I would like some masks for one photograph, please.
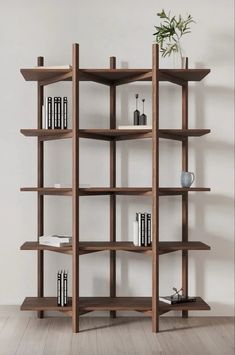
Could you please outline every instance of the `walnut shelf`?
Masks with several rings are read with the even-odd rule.
[[[21,129],[20,131],[24,136],[29,137],[36,137],[40,138],[40,140],[44,141],[48,140],[52,140],[63,139],[72,138],[72,129]]]
[[[122,251],[151,254],[152,250],[151,246],[146,247],[144,246],[136,246],[131,242],[115,241],[117,242],[104,241],[84,242],[80,241],[79,244],[79,254],[81,255],[92,252],[109,251]],[[210,247],[204,243],[197,241],[182,242],[180,241],[163,241],[159,243],[159,254],[163,254],[183,250],[210,250]],[[61,253],[72,254],[72,247],[54,247],[40,244],[37,242],[30,241],[23,244],[20,249],[23,250],[44,250]]]
[[[79,310],[83,313],[93,311],[130,311],[151,312],[152,308],[152,301],[151,297],[114,297],[116,298],[108,297],[80,297],[78,304]],[[46,297],[42,298],[34,297],[26,297],[21,307],[21,310],[33,310],[56,311],[72,311],[72,300],[70,297],[68,306],[64,307],[57,306],[57,301],[56,297]],[[160,301],[159,304],[160,312],[163,313],[171,311],[193,310],[210,310],[209,305],[201,298],[197,296],[196,302],[179,304],[177,305],[169,305]]]
[[[47,311],[72,311],[72,298],[70,297],[68,301],[68,305],[63,307],[57,305],[57,298],[55,297],[42,297],[44,298],[36,297],[26,297],[22,305],[21,306],[21,310],[34,310],[38,311],[42,310]]]
[[[72,194],[72,188],[63,188],[45,187],[41,187],[43,188],[37,187],[24,187],[20,189],[20,191],[25,192],[37,192],[41,195],[50,195],[67,196],[71,196]]]
[[[111,194],[120,195],[133,195],[152,196],[152,187],[117,187],[113,188],[107,187],[91,187],[89,188],[79,188],[78,192],[80,196],[99,195],[113,195]],[[72,196],[72,188],[63,188],[45,187],[41,188],[33,187],[24,187],[19,190],[25,192],[37,192],[42,195],[56,195],[61,196],[59,195]],[[187,192],[206,192],[210,191],[210,188],[198,187],[187,188],[175,187],[161,187],[157,190],[159,190],[159,196],[176,195],[181,195]]]
[[[152,129],[138,129],[132,128],[134,129],[79,129],[79,136],[82,138],[86,138],[104,140],[110,141],[113,140],[119,141],[120,140],[141,139],[146,138],[152,138]],[[162,138],[176,140],[182,140],[186,137],[198,137],[210,133],[210,129],[159,129],[159,138]]]
[[[209,305],[199,297],[192,303],[181,304],[172,306],[159,301],[159,259],[161,255],[174,252],[180,252],[182,257],[182,289],[185,296],[189,295],[188,256],[190,251],[199,251],[210,250],[210,246],[200,241],[189,241],[188,214],[188,201],[190,192],[207,192],[211,189],[207,187],[194,187],[188,188],[159,186],[159,139],[176,140],[182,147],[182,162],[179,170],[188,171],[188,145],[190,137],[200,137],[210,133],[210,129],[189,129],[188,111],[188,97],[189,81],[200,81],[209,74],[210,69],[189,69],[186,58],[186,69],[159,69],[159,48],[157,44],[152,45],[152,68],[142,69],[116,69],[116,57],[110,57],[110,64],[108,69],[83,69],[79,67],[79,45],[75,43],[72,50],[72,65],[58,68],[45,67],[43,57],[38,57],[37,63],[38,67],[25,69],[21,69],[21,73],[26,81],[37,81],[37,124],[34,129],[21,129],[20,133],[27,137],[37,137],[37,181],[35,187],[22,187],[21,191],[37,193],[37,241],[27,241],[21,246],[21,250],[35,250],[37,255],[37,297],[26,297],[21,307],[22,310],[36,310],[40,319],[44,317],[44,311],[59,311],[71,316],[73,332],[79,332],[79,323],[80,315],[93,311],[109,311],[111,317],[115,317],[118,310],[139,311],[151,316],[153,333],[159,332],[159,318],[161,314],[173,310],[181,311],[184,318],[188,318],[188,311],[201,310],[210,310]],[[152,245],[148,247],[137,247],[131,242],[117,241],[116,214],[117,195],[138,196],[138,199],[147,197],[152,204]],[[150,139],[152,159],[152,186],[138,187],[118,187],[116,179],[116,149],[121,140]],[[149,82],[152,89],[152,110],[151,117],[152,127],[124,129],[118,129],[116,114],[116,94],[117,86],[134,82]],[[124,252],[144,254],[152,260],[152,292],[151,297],[116,297],[116,260],[117,252]],[[54,247],[39,244],[39,237],[45,233],[44,222],[44,199],[45,195],[60,196],[70,196],[72,204],[72,247]],[[80,187],[79,179],[80,139],[90,139],[107,141],[109,146],[109,185],[105,187]],[[105,129],[83,129],[79,127],[79,94],[82,80],[107,85],[109,92],[109,127]],[[72,296],[67,307],[58,307],[56,297],[44,297],[44,255],[46,251],[71,255],[72,267]],[[109,241],[81,241],[79,223],[80,197],[107,195],[109,200],[110,213],[110,220]],[[71,129],[42,129],[42,111],[45,86],[63,81],[70,81],[72,85],[71,114]],[[72,186],[57,188],[44,185],[44,147],[46,141],[53,140],[72,139]],[[79,259],[82,255],[105,251],[109,253],[109,297],[80,297],[79,282],[80,275],[79,266]],[[159,87],[161,82],[167,82],[179,85],[181,90],[182,106],[181,129],[159,129]],[[159,198],[163,196],[180,196],[182,203],[182,237],[180,241],[160,241],[159,230]],[[122,117],[123,122],[128,125],[128,118]]]
[[[115,140],[128,140],[135,139],[152,138],[152,129],[138,129],[132,128],[134,129],[81,129],[78,131],[79,137],[84,138],[110,141]],[[61,139],[72,138],[72,129],[65,129],[67,130],[59,129],[21,129],[20,131],[24,136],[31,137],[38,137],[41,141]],[[209,129],[189,129],[185,130],[181,129],[159,129],[159,137],[168,139],[177,140],[182,140],[186,137],[197,137],[205,135],[211,132]]]
[[[79,81],[92,81],[107,85],[119,85],[137,81],[152,81],[152,69],[79,69],[78,73]],[[72,70],[68,69],[51,69],[46,67],[44,68],[31,68],[21,69],[21,73],[26,81],[34,81],[45,82],[45,84],[60,81],[72,81]],[[191,81],[200,81],[211,71],[208,69],[159,69],[159,81],[170,81],[174,80],[179,83]]]

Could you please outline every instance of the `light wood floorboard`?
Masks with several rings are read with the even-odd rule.
[[[151,322],[150,318],[140,317],[142,318],[135,317],[131,318],[123,317],[112,319],[104,317],[84,317],[80,319],[80,334],[73,334],[71,328],[71,319],[66,317],[60,318],[50,318],[40,319],[30,316],[18,316],[10,315],[8,316],[0,316],[0,355],[118,355],[213,355],[234,355],[234,318],[230,317],[194,317],[186,319],[174,317],[162,317],[160,323],[160,333],[154,335],[151,331]]]

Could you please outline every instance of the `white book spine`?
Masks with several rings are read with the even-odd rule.
[[[141,246],[141,213],[136,213],[136,220],[138,224],[138,246]]]
[[[139,222],[135,221],[133,223],[133,243],[135,246],[139,246],[139,242],[138,229],[138,223]]]

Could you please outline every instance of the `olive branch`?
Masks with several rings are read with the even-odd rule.
[[[176,16],[170,17],[170,11],[167,16],[164,9],[156,15],[163,19],[159,26],[155,26],[156,32],[152,35],[156,36],[156,42],[160,45],[160,49],[163,57],[170,56],[174,52],[179,52],[182,59],[182,53],[180,40],[182,36],[191,33],[190,28],[190,24],[195,23],[191,15],[188,15],[185,20],[180,14],[177,20]]]

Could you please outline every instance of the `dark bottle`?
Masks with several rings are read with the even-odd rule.
[[[147,125],[147,117],[144,113],[144,105],[145,99],[142,99],[143,105],[143,115],[142,113],[139,119],[139,125]]]
[[[137,94],[135,95],[136,101],[136,110],[134,112],[134,125],[139,125],[140,113],[140,111],[138,109],[138,99],[139,95]]]

